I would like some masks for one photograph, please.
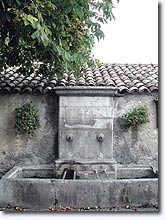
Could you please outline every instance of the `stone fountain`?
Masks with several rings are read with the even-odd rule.
[[[59,96],[59,159],[55,162],[56,170],[59,171],[67,170],[69,169],[75,172],[75,176],[86,179],[91,177],[97,179],[106,176],[110,179],[116,179],[116,163],[113,157],[113,96],[116,94],[117,90],[111,90],[105,89],[104,91],[108,96],[103,96],[103,91],[98,89],[93,89],[92,95],[88,92],[92,90],[80,89],[74,90],[66,90],[60,89],[56,91]]]
[[[151,167],[133,166],[125,166],[118,165],[113,157],[113,97],[118,94],[115,88],[78,87],[71,88],[57,88],[56,93],[59,97],[58,151],[59,153],[58,158],[53,165],[23,166],[16,166],[3,176],[0,187],[0,195],[3,202],[3,206],[11,205],[38,210],[45,210],[51,207],[65,207],[69,206],[82,207],[91,207],[96,206],[105,207],[123,205],[132,205],[136,206],[143,205],[158,205],[158,179],[156,174],[154,174]]]

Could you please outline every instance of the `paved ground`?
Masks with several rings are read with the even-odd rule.
[[[36,210],[38,209],[30,210],[25,208],[17,207],[11,207],[9,206],[5,208],[0,208],[0,211],[11,212],[15,211],[18,212],[35,212],[42,211],[47,212],[45,211],[52,212],[157,212],[159,211],[158,207],[154,206],[142,207],[129,206],[125,206],[121,207],[122,206],[116,207],[109,207],[105,208],[97,207],[85,207],[77,208],[73,207],[59,208],[50,208],[42,210]]]

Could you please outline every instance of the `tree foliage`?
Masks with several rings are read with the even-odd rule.
[[[40,63],[39,67],[37,72],[51,77],[55,73],[59,76],[68,71],[76,74],[80,74],[86,66],[90,66],[95,64],[95,60],[91,55],[91,50],[94,45],[95,37],[99,40],[105,37],[101,29],[101,24],[104,23],[113,18],[112,10],[113,6],[112,0],[13,0],[0,0],[0,69],[18,65],[20,73],[27,74],[29,75],[34,72],[34,62]]]

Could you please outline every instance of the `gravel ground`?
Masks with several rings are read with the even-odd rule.
[[[93,207],[83,207],[79,208],[73,207],[69,207],[51,208],[39,210],[40,209],[34,209],[32,210],[24,208],[18,207],[13,207],[9,206],[5,208],[0,208],[0,211],[11,212],[42,212],[40,211],[47,212],[158,212],[159,210],[157,206],[138,207],[136,206],[124,206],[112,207],[102,208],[97,206]]]

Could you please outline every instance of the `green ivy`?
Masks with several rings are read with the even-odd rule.
[[[133,108],[133,110],[125,114],[120,118],[121,120],[121,126],[125,128],[128,128],[132,126],[137,126],[143,124],[147,124],[145,123],[149,122],[149,117],[150,115],[146,106],[141,106]]]
[[[36,129],[40,128],[40,122],[38,114],[38,112],[32,103],[32,102],[24,104],[22,107],[20,107],[15,109],[16,115],[16,121],[15,126],[18,130],[19,131],[24,133],[33,134]]]

